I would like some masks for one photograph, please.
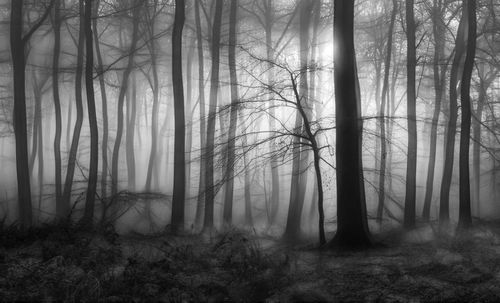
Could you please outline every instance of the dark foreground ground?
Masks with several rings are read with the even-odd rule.
[[[154,237],[137,236],[119,236],[112,232],[80,232],[69,226],[47,227],[22,233],[5,228],[0,231],[0,301],[90,301],[119,302],[123,301],[188,302],[206,301],[211,302],[231,301],[244,302],[319,302],[323,301],[386,302],[500,302],[500,228],[490,222],[479,226],[466,235],[458,237],[449,235],[436,238],[430,226],[405,235],[397,232],[378,236],[384,245],[365,252],[318,250],[311,245],[291,248],[273,239],[258,237],[249,233],[234,230],[214,237],[158,235]]]

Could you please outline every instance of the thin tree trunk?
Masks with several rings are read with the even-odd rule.
[[[107,97],[106,90],[106,86],[104,80],[104,76],[102,55],[100,49],[99,37],[97,29],[97,21],[99,4],[100,0],[95,0],[94,9],[94,16],[95,16],[92,20],[93,34],[93,38],[95,47],[95,51],[97,62],[97,71],[99,82],[101,96],[102,114],[102,130],[103,134],[102,136],[101,151],[102,157],[101,180],[101,199],[105,199],[107,196],[107,188],[108,166],[108,148],[109,130]]]
[[[301,139],[297,137],[293,139],[296,144],[294,148],[294,161],[292,165],[293,174],[291,187],[291,191],[295,191],[291,195],[287,220],[284,237],[291,241],[295,241],[300,237],[301,229],[301,218],[304,202],[308,176],[309,156],[309,148],[300,143]],[[300,19],[300,44],[300,97],[297,106],[303,108],[309,120],[311,110],[308,98],[309,93],[308,82],[309,33],[310,21],[313,2],[309,0],[301,0]],[[305,122],[302,116],[297,109],[296,124],[297,134],[303,134],[305,130],[304,126]]]
[[[134,62],[134,55],[136,48],[138,37],[140,6],[143,1],[137,0],[133,2],[136,4],[133,10],[133,27],[130,47],[129,50],[129,56],[127,65],[123,73],[122,81],[118,98],[117,128],[112,157],[112,164],[111,179],[112,183],[111,192],[113,196],[117,194],[118,190],[118,174],[119,152],[123,133],[124,115],[123,110],[125,95],[128,88],[129,75],[131,74]]]
[[[62,119],[61,106],[59,90],[59,61],[61,46],[61,27],[60,4],[60,0],[55,0],[54,9],[54,46],[53,55],[52,78],[53,99],[55,114],[55,134],[53,146],[54,147],[55,173],[55,183],[56,205],[56,214],[58,217],[63,216],[63,211],[64,209],[62,197],[62,170],[61,147]]]
[[[191,39],[187,60],[186,83],[185,113],[186,125],[186,147],[185,145],[186,155],[185,163],[186,169],[186,182],[185,186],[186,190],[186,200],[190,200],[191,186],[191,166],[192,140],[193,127],[192,106],[192,70],[194,51],[195,38]]]
[[[134,142],[135,138],[137,110],[137,103],[136,80],[135,73],[132,73],[127,94],[127,117],[126,140],[126,149],[127,171],[128,189],[132,191],[136,191],[136,180],[135,157]]]
[[[230,121],[227,142],[227,161],[225,175],[227,181],[226,184],[224,196],[224,205],[223,220],[225,224],[232,225],[233,200],[235,153],[235,138],[237,122],[239,96],[238,89],[238,81],[236,71],[236,50],[237,36],[236,32],[237,22],[237,1],[231,1],[230,10],[229,32],[228,59],[230,79],[231,94],[230,117]]]
[[[150,30],[150,34],[152,40],[149,49],[150,49],[151,65],[153,80],[153,103],[151,117],[151,146],[146,179],[146,185],[145,187],[148,192],[152,190],[152,186],[153,170],[155,166],[157,161],[158,141],[158,125],[159,103],[159,84],[157,66],[156,39],[152,39],[155,34],[153,25]]]
[[[214,202],[215,195],[214,180],[214,142],[216,115],[217,103],[217,98],[219,87],[219,66],[220,44],[221,18],[222,19],[223,0],[216,0],[215,14],[212,29],[212,58],[211,79],[211,83],[209,107],[209,111],[207,124],[206,151],[205,155],[206,157],[205,190],[205,206],[204,229],[213,229]]]
[[[90,149],[89,170],[84,214],[82,219],[82,223],[91,224],[94,216],[95,198],[97,189],[98,173],[98,160],[99,156],[98,139],[98,129],[93,82],[93,71],[94,67],[93,60],[93,41],[91,17],[92,17],[92,0],[85,0],[85,21],[86,59],[85,78],[88,116],[90,131]]]
[[[274,11],[273,0],[264,0],[265,10],[265,18],[266,48],[267,62],[268,60],[267,69],[268,69],[267,76],[268,85],[273,86],[275,79],[274,69],[272,63],[275,59],[275,55],[273,45],[273,38],[272,38],[274,18]],[[271,169],[272,186],[271,201],[270,225],[274,223],[279,210],[280,194],[280,188],[279,165],[277,157],[273,156],[270,161]],[[276,115],[275,111],[274,94],[269,93],[269,115],[270,113],[269,126],[271,131],[275,129],[275,119]],[[269,142],[271,155],[275,155],[276,151],[275,140],[273,139]]]
[[[185,130],[184,95],[183,89],[182,68],[182,32],[185,20],[185,5],[184,0],[175,0],[175,13],[172,37],[172,73],[174,100],[175,139],[174,148],[174,182],[171,222],[172,231],[177,232],[182,231],[184,227],[185,189],[186,180],[185,153]]]
[[[441,0],[434,0],[433,13],[433,33],[435,45],[433,63],[433,67],[435,95],[435,99],[434,110],[431,122],[429,154],[429,158],[425,191],[424,205],[422,215],[424,220],[428,221],[430,218],[430,213],[433,190],[434,182],[434,174],[436,157],[437,137],[437,133],[439,117],[441,110],[441,105],[443,97],[443,92],[445,76],[447,70],[446,66],[441,66],[441,60],[444,56],[445,36],[445,28],[442,19],[442,13],[443,5]]]
[[[199,101],[200,123],[200,163],[199,182],[195,221],[195,226],[197,227],[201,226],[202,222],[205,197],[205,178],[206,172],[205,153],[206,143],[205,136],[206,132],[205,115],[205,100],[204,69],[203,44],[201,25],[200,22],[199,4],[200,5],[199,1],[195,1],[195,12],[196,34],[197,43],[198,65],[198,85]]]
[[[475,56],[476,42],[476,0],[464,0],[464,6],[467,16],[468,32],[466,57],[464,65],[461,89],[461,122],[460,143],[459,166],[459,215],[458,228],[468,228],[472,225],[470,187],[469,156],[471,125],[471,107],[470,88]]]
[[[377,220],[379,224],[382,223],[383,212],[385,200],[385,190],[386,168],[386,161],[387,153],[386,149],[387,145],[386,138],[386,123],[385,119],[386,109],[386,103],[388,100],[388,91],[390,67],[392,52],[392,39],[393,31],[397,10],[397,1],[393,0],[391,5],[393,5],[388,33],[387,48],[386,56],[384,64],[384,77],[382,90],[381,103],[378,114],[379,118],[380,136],[381,152],[380,169],[378,193],[378,199]]]
[[[61,211],[62,219],[66,218],[69,214],[74,173],[76,165],[78,148],[81,130],[83,122],[83,111],[82,88],[83,57],[85,39],[84,30],[84,6],[83,1],[80,1],[79,10],[80,19],[79,36],[77,50],[77,60],[75,80],[75,90],[76,112],[76,118],[71,145],[69,153],[63,196],[63,208]]]
[[[465,48],[464,44],[465,32],[465,14],[463,14],[460,21],[456,41],[455,54],[450,71],[449,104],[449,108],[448,123],[446,132],[445,151],[443,174],[440,193],[440,204],[439,217],[440,225],[445,227],[449,222],[449,198],[453,168],[455,144],[455,139],[457,119],[457,90],[459,66],[463,56]]]

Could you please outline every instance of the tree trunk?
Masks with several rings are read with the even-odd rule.
[[[108,116],[108,112],[106,88],[104,80],[104,76],[103,65],[102,57],[100,49],[99,37],[97,29],[98,10],[99,4],[99,0],[95,0],[94,9],[94,16],[95,16],[92,20],[93,34],[93,38],[95,46],[95,51],[97,62],[97,71],[99,82],[101,96],[102,110],[102,129],[103,135],[101,147],[102,160],[101,179],[101,199],[105,199],[107,195],[107,187],[108,165],[108,141],[109,135]]]
[[[386,163],[387,153],[386,148],[387,144],[386,139],[386,124],[385,120],[386,108],[386,103],[388,100],[388,91],[390,67],[392,52],[392,39],[393,31],[397,10],[397,0],[392,0],[393,5],[388,33],[387,48],[386,56],[384,64],[384,77],[382,90],[381,103],[379,109],[379,117],[380,139],[381,149],[380,147],[381,154],[378,193],[378,199],[377,220],[381,225],[382,221],[385,199],[385,190],[386,168]]]
[[[143,5],[141,0],[134,1],[135,5],[133,9],[133,27],[130,47],[129,50],[129,56],[127,65],[123,73],[122,81],[118,97],[117,128],[112,157],[112,165],[111,178],[112,184],[111,193],[113,196],[117,194],[118,190],[118,173],[119,153],[123,131],[124,118],[123,109],[125,96],[128,86],[129,77],[132,71],[134,60],[134,55],[136,48],[138,38],[138,34],[140,10],[140,5]]]
[[[214,182],[214,142],[216,115],[218,90],[219,90],[219,66],[220,44],[220,37],[222,13],[223,4],[223,0],[216,0],[215,14],[212,29],[212,57],[211,80],[209,111],[207,125],[206,150],[205,154],[206,158],[205,187],[205,206],[204,229],[213,229],[214,202],[215,195]]]
[[[366,206],[364,188],[363,168],[361,155],[362,141],[362,125],[360,117],[360,102],[353,34],[354,12],[354,1],[334,0],[334,39],[338,44],[334,56],[335,101],[336,105],[336,159],[337,191],[337,232],[330,245],[335,246],[357,248],[367,247],[371,245],[366,214]]]
[[[235,156],[235,138],[237,122],[239,96],[238,91],[238,81],[236,71],[236,50],[237,36],[236,32],[237,22],[237,9],[238,5],[237,1],[231,1],[230,8],[229,33],[228,58],[231,94],[230,119],[227,143],[227,159],[225,176],[227,181],[226,184],[224,196],[224,204],[223,219],[224,223],[230,225],[232,224],[234,176]]]
[[[463,72],[461,90],[461,122],[460,143],[459,166],[459,215],[458,228],[469,228],[472,224],[471,209],[469,159],[470,138],[471,128],[471,108],[470,87],[475,56],[476,42],[476,0],[464,0],[465,13],[467,14],[467,25],[468,32],[466,57]]]
[[[157,63],[156,44],[154,39],[152,39],[150,49],[151,64],[153,79],[153,102],[151,122],[151,147],[148,165],[146,180],[146,191],[151,191],[152,189],[151,182],[152,184],[153,170],[156,164],[158,146],[158,124],[159,102],[159,84],[157,67]],[[152,32],[149,36],[154,37],[154,27],[153,25]]]
[[[182,32],[185,20],[185,5],[184,0],[175,0],[175,13],[172,37],[172,73],[174,100],[175,139],[174,146],[174,183],[171,222],[172,231],[176,232],[184,230],[185,187],[186,178],[185,155],[185,124],[184,101],[183,83],[182,74]]]
[[[265,23],[266,43],[267,69],[268,69],[267,76],[268,85],[274,86],[275,76],[272,62],[274,62],[275,58],[272,35],[274,19],[274,11],[273,0],[264,0],[263,2],[265,6]],[[270,225],[274,223],[279,210],[280,198],[280,189],[279,166],[277,157],[272,156],[270,163],[271,167],[272,188],[271,199]],[[274,105],[274,94],[269,93],[269,115],[270,113],[269,126],[271,131],[275,129],[275,120],[276,115]],[[270,143],[270,151],[273,156],[276,153],[275,140],[271,139]]]
[[[127,116],[126,139],[126,150],[127,170],[128,190],[135,191],[136,189],[136,178],[135,159],[135,155],[134,144],[135,138],[137,110],[137,103],[136,80],[135,73],[132,73],[128,91],[126,95],[127,99]]]
[[[248,158],[248,149],[247,134],[243,133],[242,136],[242,146],[244,166],[245,167],[244,172],[244,208],[245,226],[249,227],[253,227],[252,207],[251,202],[251,184],[249,167]],[[242,117],[242,111],[239,111],[240,116],[240,120],[242,124],[241,127],[242,130],[246,130],[245,121],[244,117]]]
[[[185,146],[186,154],[185,164],[186,176],[186,182],[185,186],[186,192],[186,200],[189,201],[191,197],[191,160],[192,146],[193,120],[192,113],[193,109],[192,102],[192,71],[193,59],[195,48],[194,49],[195,39],[193,38],[190,43],[186,66],[187,69],[186,74],[186,88],[185,109],[186,129],[186,142]]]
[[[54,7],[54,46],[53,55],[52,78],[52,82],[53,98],[55,114],[55,134],[53,146],[54,147],[55,173],[55,184],[56,206],[56,212],[57,216],[63,216],[63,211],[64,209],[62,197],[62,170],[61,147],[62,119],[61,106],[59,90],[59,62],[61,46],[61,27],[60,4],[60,0],[55,0]]]
[[[406,177],[406,192],[404,208],[404,227],[410,229],[415,227],[416,203],[416,176],[417,154],[417,135],[416,112],[416,94],[415,81],[416,59],[416,51],[415,36],[416,28],[414,18],[414,0],[406,0],[406,24],[407,46],[407,113],[408,135],[407,160]]]
[[[79,36],[77,50],[77,60],[75,80],[75,90],[76,112],[76,118],[71,145],[69,153],[63,197],[63,201],[64,205],[60,215],[61,215],[60,219],[64,219],[69,215],[73,181],[76,164],[78,148],[83,119],[83,110],[82,87],[83,57],[85,39],[84,30],[84,6],[83,1],[80,1],[79,8],[80,23],[79,28]]]
[[[457,119],[457,90],[459,66],[463,56],[465,47],[464,45],[465,33],[465,14],[462,15],[458,29],[456,41],[455,54],[450,71],[449,104],[449,108],[448,123],[446,132],[445,151],[443,174],[440,193],[440,204],[439,217],[440,225],[445,227],[449,222],[449,196],[453,171],[454,154],[455,146],[455,139]]]
[[[195,226],[198,227],[202,224],[204,201],[205,203],[205,183],[206,165],[204,156],[205,154],[206,143],[205,136],[206,132],[205,115],[205,102],[204,67],[203,44],[202,33],[200,21],[199,5],[200,5],[199,1],[195,1],[195,12],[196,34],[197,43],[198,65],[198,85],[199,101],[200,123],[200,162],[199,183],[195,219]]]
[[[93,41],[91,17],[92,17],[92,0],[85,0],[85,29],[86,51],[86,60],[85,77],[87,104],[90,133],[90,156],[88,181],[84,214],[82,219],[82,223],[91,224],[94,216],[95,199],[97,187],[98,173],[98,160],[99,156],[98,139],[98,129],[93,82],[93,70],[94,66],[93,61]]]
[[[437,137],[437,133],[439,118],[443,96],[443,92],[445,76],[447,69],[446,65],[440,67],[442,58],[444,57],[445,35],[445,26],[442,19],[443,17],[443,5],[442,1],[434,0],[433,13],[432,19],[433,25],[433,33],[435,45],[433,63],[433,70],[435,94],[435,99],[434,110],[431,122],[429,154],[429,158],[425,191],[424,205],[422,215],[424,220],[427,221],[430,219],[430,213],[434,182],[434,174],[436,157]]]
[[[290,201],[284,237],[288,240],[295,241],[300,237],[301,229],[301,219],[304,202],[307,183],[309,161],[308,152],[309,148],[301,144],[301,140],[298,136],[306,132],[304,127],[305,121],[297,108],[295,127],[297,136],[295,136],[294,141],[292,172],[292,177]],[[311,12],[313,2],[309,0],[301,0],[298,5],[300,5],[300,33],[299,37],[300,53],[300,97],[297,106],[303,108],[308,118],[310,117],[311,109],[308,103],[308,79],[309,32]]]

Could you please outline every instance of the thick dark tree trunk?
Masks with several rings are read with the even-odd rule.
[[[455,145],[455,139],[457,119],[457,94],[458,74],[460,65],[465,49],[465,24],[466,16],[463,14],[460,21],[456,41],[455,53],[450,72],[449,101],[449,108],[448,123],[446,132],[445,151],[443,174],[440,193],[440,204],[439,217],[440,225],[444,226],[449,223],[449,198],[451,183],[453,172],[453,168]]]
[[[461,121],[460,144],[459,167],[459,215],[458,228],[469,228],[472,224],[470,187],[469,156],[471,125],[471,104],[470,91],[472,72],[474,65],[476,45],[476,30],[477,26],[476,17],[476,0],[463,0],[466,15],[467,13],[467,47],[462,79],[461,92]]]
[[[415,34],[416,28],[414,18],[414,0],[406,0],[406,25],[407,47],[407,113],[408,135],[407,160],[406,177],[406,192],[404,208],[404,228],[412,228],[415,226],[416,208],[416,176],[417,154],[417,135],[416,112],[416,92],[415,81],[416,59],[416,49]]]
[[[361,157],[362,129],[360,102],[353,34],[354,12],[354,1],[334,0],[334,38],[338,45],[334,55],[334,66],[336,117],[336,153],[337,197],[337,233],[329,245],[340,247],[363,248],[371,245],[367,221],[362,159]]]
[[[15,140],[16,156],[16,163],[18,202],[19,220],[23,228],[29,228],[32,224],[32,207],[31,194],[30,175],[28,161],[28,138],[27,131],[25,81],[25,69],[26,65],[25,52],[25,45],[32,35],[47,17],[55,1],[51,1],[50,5],[34,27],[23,37],[23,0],[11,0],[11,7],[10,30],[10,43],[12,63],[14,90],[14,108],[13,119]]]
[[[220,45],[220,38],[221,24],[223,4],[223,0],[216,0],[215,14],[212,27],[212,58],[211,81],[209,109],[207,125],[206,148],[205,156],[206,158],[205,187],[205,206],[204,229],[213,229],[214,202],[215,195],[214,180],[214,142],[216,118],[217,101],[219,86],[219,67]]]
[[[174,232],[182,231],[184,228],[185,189],[186,176],[185,173],[185,125],[184,100],[182,70],[182,32],[185,20],[185,5],[184,0],[175,0],[175,13],[172,37],[172,77],[173,83],[174,105],[175,134],[174,153],[174,183],[171,222],[171,227]]]
[[[238,81],[236,71],[236,50],[237,36],[236,32],[237,22],[237,13],[238,1],[232,0],[230,6],[229,41],[228,59],[230,79],[231,93],[230,118],[229,128],[227,142],[227,160],[225,176],[227,181],[226,184],[224,196],[224,206],[223,217],[224,223],[229,225],[232,224],[234,176],[235,156],[235,140],[238,112],[238,108],[237,108],[239,100],[238,87]]]
[[[85,207],[82,222],[87,225],[92,224],[94,214],[96,191],[97,191],[98,169],[99,148],[98,129],[94,91],[93,80],[93,72],[94,66],[93,55],[93,44],[92,23],[91,19],[92,15],[92,0],[85,0],[85,13],[84,17],[85,21],[86,60],[85,77],[87,104],[88,115],[90,131],[90,157],[88,178]]]
[[[26,114],[25,79],[25,62],[24,51],[25,43],[23,40],[23,0],[11,0],[11,7],[10,36],[10,43],[13,66],[14,100],[14,127],[16,154],[17,186],[18,196],[19,220],[24,228],[30,227],[32,223],[32,208],[31,195],[30,176],[28,162],[28,146],[27,137]]]

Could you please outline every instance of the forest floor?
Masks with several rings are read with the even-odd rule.
[[[48,226],[24,232],[7,228],[0,229],[0,301],[90,301],[119,302],[123,301],[208,302],[232,301],[251,302],[329,302],[333,301],[374,302],[458,302],[500,302],[500,224],[490,222],[479,224],[466,234],[459,236],[449,235],[436,237],[429,226],[407,233],[393,231],[375,236],[379,244],[376,248],[359,252],[319,249],[312,244],[291,247],[275,239],[237,230],[232,230],[212,237],[195,235],[175,236],[164,234],[152,236],[133,235],[119,236],[112,231],[82,232],[71,226]]]

